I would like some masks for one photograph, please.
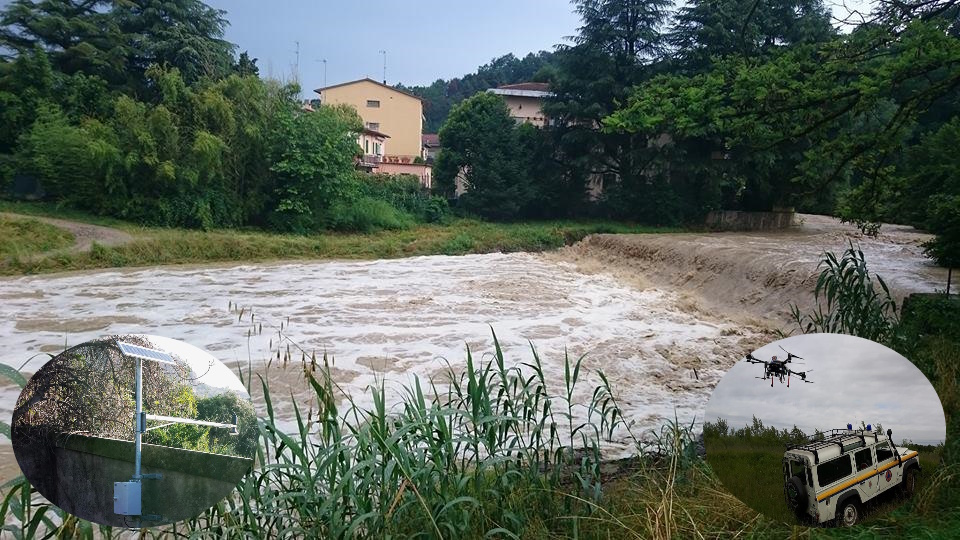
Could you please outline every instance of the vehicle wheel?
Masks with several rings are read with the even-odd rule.
[[[839,509],[837,520],[839,526],[848,527],[856,525],[861,520],[861,509],[859,504],[854,500],[847,500]]]
[[[806,500],[804,485],[802,480],[799,476],[795,475],[787,482],[786,491],[788,503],[792,510],[796,511],[800,509],[804,508]]]
[[[902,490],[905,497],[909,498],[915,494],[918,475],[918,470],[915,468],[911,468],[907,471],[902,483]]]

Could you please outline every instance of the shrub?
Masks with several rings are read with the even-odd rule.
[[[419,222],[437,223],[445,220],[450,211],[445,199],[438,197],[431,197],[429,190],[423,187],[420,181],[416,176],[405,174],[397,175],[375,174],[373,175],[360,175],[357,182],[359,192],[364,196],[385,201],[397,209],[409,214]]]
[[[408,228],[412,223],[412,217],[383,200],[370,197],[362,197],[354,201],[336,203],[330,208],[326,221],[326,226],[332,230],[351,232],[371,232],[384,229],[395,230]]]
[[[851,245],[840,258],[829,252],[825,253],[818,267],[824,267],[818,278],[815,290],[816,305],[814,313],[802,315],[796,305],[790,306],[794,320],[803,333],[821,332],[832,333],[844,333],[884,343],[890,339],[898,323],[897,306],[886,284],[879,276],[875,276],[879,289],[875,287],[873,279],[870,274],[862,251]]]

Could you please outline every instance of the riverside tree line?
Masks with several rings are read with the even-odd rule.
[[[406,89],[424,96],[428,125],[439,126],[443,148],[435,165],[435,199],[417,189],[416,183],[361,177],[352,169],[360,120],[352,110],[323,106],[312,114],[300,113],[297,87],[259,78],[255,61],[224,39],[225,14],[196,0],[16,0],[0,13],[0,178],[9,185],[18,174],[40,178],[49,198],[92,212],[148,223],[202,228],[253,226],[300,232],[329,228],[361,230],[443,218],[459,173],[469,189],[457,205],[464,211],[493,220],[595,216],[653,224],[691,224],[713,209],[769,210],[782,207],[836,214],[873,233],[881,220],[917,225],[940,235],[928,248],[943,264],[956,265],[960,230],[960,156],[953,150],[960,135],[960,7],[955,0],[880,0],[871,14],[839,24],[820,0],[573,0],[582,23],[572,41],[552,53],[500,58],[462,78]],[[481,89],[527,79],[549,82],[552,95],[544,105],[552,124],[544,129],[514,125],[502,100]],[[597,201],[587,194],[591,181],[604,186]]]
[[[546,99],[545,111],[555,122],[539,132],[523,125],[506,132],[506,109],[491,95],[477,95],[456,106],[440,131],[443,148],[435,169],[435,184],[450,194],[457,171],[465,171],[469,192],[462,202],[472,210],[491,217],[518,215],[530,217],[573,215],[589,210],[606,217],[658,224],[695,222],[712,209],[768,210],[786,208],[837,215],[875,234],[881,221],[916,225],[938,235],[927,251],[944,265],[957,266],[960,247],[960,155],[955,151],[960,135],[960,9],[956,0],[878,0],[872,13],[838,23],[821,0],[696,0],[675,4],[667,0],[573,0],[583,23],[571,44],[560,46],[534,78],[549,83],[554,97]],[[595,205],[585,204],[585,188],[592,178],[603,181],[603,193]]]
[[[301,113],[298,86],[259,78],[256,61],[223,39],[225,14],[196,0],[140,0],[124,2],[97,0],[16,0],[0,13],[0,180],[9,187],[18,176],[38,179],[48,199],[90,212],[149,224],[198,228],[252,226],[303,233],[325,228],[356,230],[401,227],[415,220],[439,219],[446,205],[421,192],[415,179],[362,178],[353,168],[358,148],[355,138],[363,123],[353,109],[326,106],[310,114]]]

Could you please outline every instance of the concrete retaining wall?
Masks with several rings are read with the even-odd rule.
[[[144,479],[142,487],[142,513],[163,516],[161,521],[143,521],[142,526],[148,526],[179,521],[193,517],[215,504],[233,490],[237,483],[252,466],[252,460],[243,458],[143,444],[142,449],[142,473],[162,473],[162,479]],[[136,526],[136,519],[113,514],[114,482],[130,481],[134,470],[134,443],[129,441],[74,435],[56,445],[55,450],[56,501],[52,501],[64,510],[94,522],[118,526]]]
[[[753,212],[726,210],[708,212],[706,219],[707,227],[714,230],[735,231],[772,230],[791,228],[795,223],[795,213],[791,211]]]

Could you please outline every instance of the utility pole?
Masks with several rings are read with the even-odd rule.
[[[383,56],[383,84],[387,85],[386,69],[387,71],[387,51],[385,50],[380,50],[379,52],[384,55]]]

